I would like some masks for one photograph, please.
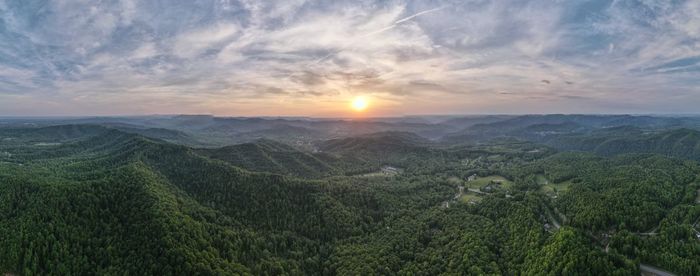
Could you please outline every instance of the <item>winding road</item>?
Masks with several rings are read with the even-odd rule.
[[[642,275],[648,275],[667,276],[675,276],[676,274],[648,265],[642,264],[640,264],[640,270],[642,273]]]

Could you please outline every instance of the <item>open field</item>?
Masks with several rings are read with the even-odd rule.
[[[472,201],[476,202],[480,202],[482,199],[482,197],[476,194],[469,192],[467,192],[462,195],[459,200],[464,203],[468,203]]]
[[[466,183],[468,188],[481,188],[487,185],[493,181],[499,183],[501,183],[501,187],[506,188],[511,188],[513,184],[512,182],[501,176],[497,175],[491,175],[493,176],[480,177],[472,181],[469,181]]]
[[[537,182],[538,184],[542,185],[540,189],[541,191],[549,194],[553,194],[559,192],[567,192],[569,189],[572,183],[570,180],[559,183],[553,183],[549,181],[542,175],[538,175],[536,176]]]

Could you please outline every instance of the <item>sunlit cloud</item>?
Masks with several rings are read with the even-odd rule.
[[[212,113],[224,115],[290,115],[343,116],[347,110],[347,101],[361,95],[372,96],[375,115],[392,115],[440,113],[663,112],[695,112],[700,100],[700,6],[697,1],[384,1],[167,1],[115,1],[109,4],[77,1],[0,1],[0,114],[116,114],[139,113]]]

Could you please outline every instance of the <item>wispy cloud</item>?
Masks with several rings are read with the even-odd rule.
[[[103,3],[76,0],[72,1],[0,1],[0,114],[88,114],[192,112],[231,114],[337,115],[339,103],[359,94],[370,96],[381,104],[383,114],[428,113],[593,112],[695,112],[700,100],[700,3],[696,1],[485,1],[481,0],[459,1],[316,1],[312,0],[278,1],[231,0],[215,1],[148,1],[126,0]]]

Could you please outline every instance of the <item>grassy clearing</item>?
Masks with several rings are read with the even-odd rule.
[[[495,175],[491,175],[493,176],[480,177],[472,181],[470,181],[466,183],[469,188],[481,188],[491,183],[491,181],[497,182],[501,182],[501,187],[506,188],[511,188],[513,184],[512,182],[501,176]]]
[[[544,192],[548,194],[554,194],[563,192],[567,192],[572,184],[573,183],[569,180],[559,183],[553,183],[547,180],[544,176],[540,175],[537,175],[537,180],[538,184],[542,185],[540,189]]]
[[[482,199],[482,197],[473,193],[466,193],[462,195],[459,200],[464,203],[475,202],[480,202]]]
[[[355,176],[360,177],[365,177],[369,178],[378,177],[389,177],[397,175],[395,174],[387,173],[379,171],[380,172],[374,172],[357,175]]]
[[[392,177],[398,175],[401,171],[402,173],[402,169],[392,167],[388,166],[383,166],[379,171],[368,173],[357,175],[360,177]]]

